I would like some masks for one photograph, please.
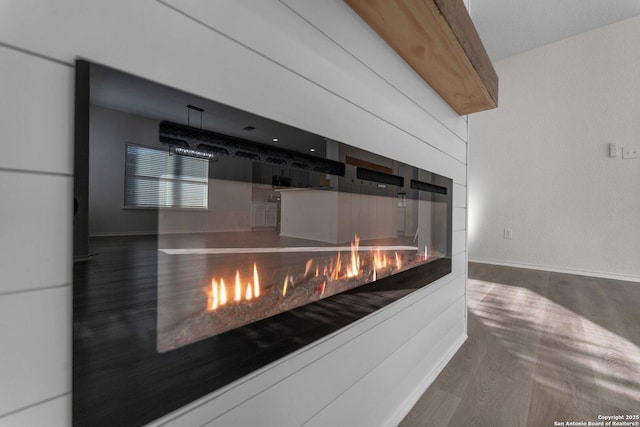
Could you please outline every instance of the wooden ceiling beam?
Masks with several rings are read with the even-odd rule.
[[[460,115],[496,108],[498,103],[498,78],[484,47],[462,0],[344,0],[348,5],[371,27]]]

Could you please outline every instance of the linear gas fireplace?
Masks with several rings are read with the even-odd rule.
[[[75,217],[73,425],[139,425],[157,418],[347,326],[424,287],[451,271],[452,180],[358,148],[81,60],[77,64],[77,99],[75,196],[78,209]]]

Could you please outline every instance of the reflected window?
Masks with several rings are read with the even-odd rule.
[[[125,184],[125,207],[132,208],[168,208],[191,209],[208,209],[208,172],[209,162],[206,160],[172,154],[168,151],[135,145],[127,144],[126,149]]]

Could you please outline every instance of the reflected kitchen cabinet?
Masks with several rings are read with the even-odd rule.
[[[252,202],[251,223],[251,228],[276,228],[278,220],[278,203]]]

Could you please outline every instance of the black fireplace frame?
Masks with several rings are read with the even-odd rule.
[[[437,185],[424,191],[444,192],[447,202],[447,254],[439,259],[359,287],[201,341],[164,353],[157,353],[157,259],[150,258],[142,277],[134,269],[117,277],[109,277],[109,265],[98,256],[91,261],[79,256],[74,265],[73,300],[73,397],[72,416],[74,426],[139,425],[152,421],[326,336],[435,281],[451,272],[452,218],[452,180],[440,176]],[[91,63],[78,59],[76,66],[75,174],[74,181],[78,210],[74,223],[74,254],[88,247],[88,230],[84,235],[82,229],[88,226],[87,216],[90,86]],[[111,262],[126,259],[130,240],[124,236],[116,241]],[[147,248],[157,247],[157,237],[151,236],[142,239]],[[434,184],[418,182],[417,186],[428,186]],[[370,177],[371,173],[363,169],[363,174]],[[129,281],[132,275],[137,275],[137,280]]]

